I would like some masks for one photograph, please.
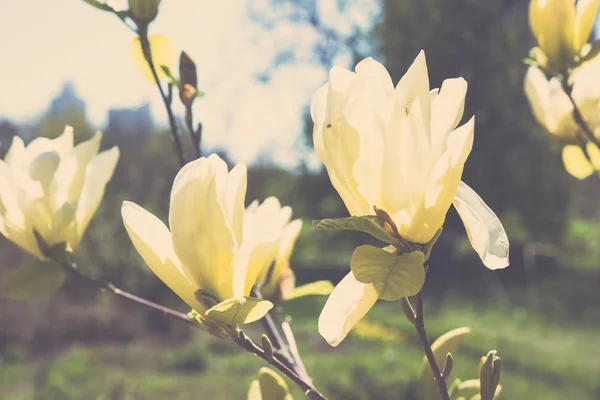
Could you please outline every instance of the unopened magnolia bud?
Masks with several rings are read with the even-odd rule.
[[[180,98],[183,104],[187,107],[191,107],[192,104],[197,96],[197,91],[194,87],[189,84],[183,84],[179,92]]]
[[[130,17],[138,24],[147,24],[153,21],[156,17],[158,13],[158,8],[161,0],[128,0],[129,10]]]
[[[501,365],[501,359],[497,355],[497,351],[493,350],[488,352],[487,356],[481,358],[480,367],[480,390],[481,400],[493,400],[500,379]]]

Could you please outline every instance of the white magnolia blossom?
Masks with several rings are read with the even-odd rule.
[[[42,137],[34,139],[27,147],[19,137],[14,137],[4,161],[0,161],[0,231],[4,236],[35,256],[41,259],[45,258],[35,239],[34,230],[38,232],[46,243],[51,246],[66,241],[73,250],[77,247],[90,221],[100,204],[106,185],[112,176],[119,156],[119,151],[117,147],[98,153],[102,136],[99,132],[89,140],[73,146],[73,129],[67,125],[62,135],[52,140]]]
[[[292,213],[288,206],[282,209],[277,199],[269,198],[261,205],[254,203],[245,211],[244,206],[247,184],[247,169],[243,163],[238,164],[229,173],[226,163],[214,153],[207,158],[202,157],[185,165],[176,176],[171,193],[169,216],[169,228],[156,217],[141,207],[131,202],[123,202],[122,215],[126,229],[136,249],[155,274],[193,309],[202,315],[208,310],[207,305],[198,301],[195,294],[200,289],[220,301],[248,296],[259,275],[274,258],[278,248],[278,242]]]
[[[524,83],[524,90],[536,120],[547,130],[552,134],[569,141],[586,138],[583,133],[573,119],[573,106],[557,77],[547,78],[543,71],[537,67],[531,66],[526,73]],[[572,96],[586,122],[599,138],[600,136],[600,82],[597,78],[600,73],[600,56],[575,69],[571,75],[571,83],[573,87]]]
[[[585,178],[600,168],[600,151],[591,141],[586,144],[586,155],[580,145],[588,140],[586,135],[575,121],[573,115],[573,106],[557,77],[547,78],[543,71],[532,65],[527,71],[524,82],[524,90],[536,120],[549,132],[566,143],[562,152],[563,161],[566,169],[570,174],[579,179]],[[600,57],[595,57],[574,70],[570,76],[570,83],[573,87],[572,96],[585,122],[594,134],[596,138],[600,138],[600,82],[597,78],[600,73]]]
[[[474,118],[457,128],[463,114],[467,82],[461,78],[445,80],[440,89],[430,90],[425,55],[421,52],[395,88],[384,66],[370,58],[360,61],[355,73],[336,66],[331,69],[328,82],[315,93],[311,106],[311,113],[314,123],[314,140],[316,151],[326,167],[332,183],[352,216],[373,215],[375,207],[386,211],[397,226],[399,234],[408,241],[423,244],[429,242],[443,225],[448,208],[453,203],[464,223],[471,243],[485,265],[492,270],[508,266],[508,240],[501,223],[496,216],[474,191],[461,181],[464,164],[472,148],[474,128]],[[359,283],[351,271],[332,292],[319,320],[320,332],[330,344],[337,345],[372,306],[378,298],[372,284]]]

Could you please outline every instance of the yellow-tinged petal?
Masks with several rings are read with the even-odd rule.
[[[284,229],[279,240],[277,252],[271,278],[267,285],[261,290],[264,296],[269,297],[275,293],[279,284],[279,279],[284,270],[289,267],[289,260],[294,247],[294,245],[300,233],[302,226],[302,220],[296,219],[288,224]],[[263,281],[267,278],[268,268],[267,268],[261,272],[259,281]]]
[[[395,113],[407,112],[405,110],[410,107],[413,101],[418,101],[420,104],[420,109],[424,118],[426,132],[430,132],[431,110],[429,80],[425,54],[423,50],[421,50],[405,74],[396,86],[396,96]]]
[[[176,56],[169,38],[163,35],[157,34],[149,36],[150,48],[154,65],[160,82],[168,77],[162,70],[161,66],[165,66],[174,71],[174,67],[176,60]],[[156,82],[143,53],[139,36],[132,41],[132,52],[133,62],[135,66],[140,72],[145,79],[152,83]]]
[[[175,250],[195,285],[210,290],[214,289],[206,287],[205,283],[208,279],[208,268],[203,257],[208,249],[198,253],[197,248],[201,248],[208,241],[203,238],[207,236],[206,227],[207,193],[209,185],[214,178],[214,171],[208,159],[203,157],[187,164],[181,169],[175,178],[170,196],[169,222]]]
[[[593,165],[591,165],[581,147],[577,145],[567,145],[563,148],[562,155],[563,163],[568,173],[578,179],[584,179],[591,175],[594,171]]]
[[[529,18],[531,27],[540,47],[547,57],[551,67],[557,71],[564,68],[574,61],[573,59],[577,52],[575,48],[575,20],[576,16],[575,5],[572,0],[532,0],[530,3]]]
[[[554,130],[548,121],[548,104],[551,94],[547,78],[539,68],[532,66],[527,69],[524,81],[524,91],[531,108],[535,117],[540,124],[550,131]]]
[[[205,312],[206,308],[196,300],[195,293],[197,289],[186,275],[173,249],[171,235],[166,226],[156,217],[135,203],[125,201],[121,209],[124,225],[137,251],[154,273],[188,305],[201,314]]]
[[[231,227],[234,233],[236,241],[238,244],[242,242],[243,227],[244,203],[247,187],[247,169],[245,163],[239,163],[230,172],[227,179],[227,186],[225,192],[225,200],[227,213],[231,219]]]
[[[480,257],[485,266],[492,270],[506,268],[509,264],[509,243],[508,238],[502,224],[496,215],[470,187],[461,181],[455,196],[453,204],[462,220],[465,226],[470,242]]]
[[[403,238],[418,243],[427,243],[432,239],[444,222],[446,214],[453,200],[460,181],[465,162],[472,148],[474,129],[474,116],[468,122],[451,132],[448,138],[446,151],[434,167],[428,179],[426,189],[423,197],[408,225],[402,221],[397,221],[397,216],[393,217]]]
[[[575,24],[574,47],[579,53],[588,40],[594,23],[600,0],[578,0],[576,6],[576,10],[577,14]]]
[[[334,289],[328,299],[320,315],[318,323],[318,328],[320,333],[331,346],[337,346],[347,335],[354,325],[363,318],[366,313],[370,310],[377,300],[377,293],[372,284],[364,284],[357,281],[351,271]]]
[[[25,146],[23,140],[18,136],[14,136],[12,140],[11,145],[8,150],[5,159],[6,164],[11,168],[16,168],[22,164],[24,158]]]
[[[70,241],[72,247],[76,248],[88,225],[98,208],[100,204],[104,194],[106,186],[112,177],[120,154],[119,150],[116,146],[108,150],[100,153],[94,156],[85,170],[85,177],[83,186],[79,197],[77,201],[76,223],[74,229],[74,236]]]
[[[432,112],[435,117],[432,121],[431,132],[431,159],[435,160],[439,158],[445,149],[445,144],[448,134],[455,129],[462,118],[463,114],[467,89],[467,82],[462,78],[455,78],[453,79],[448,79],[443,82],[438,94],[432,102]]]

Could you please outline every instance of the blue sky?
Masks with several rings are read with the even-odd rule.
[[[316,89],[326,81],[327,71],[312,58],[311,49],[318,37],[312,27],[284,24],[271,32],[250,20],[246,13],[246,3],[238,1],[164,0],[158,18],[151,26],[151,33],[165,34],[171,38],[176,51],[185,50],[198,64],[199,87],[208,94],[194,104],[196,119],[204,122],[204,146],[227,148],[234,160],[252,162],[262,153],[268,153],[271,159],[281,165],[294,166],[299,160],[296,144],[301,128],[302,112]],[[0,34],[3,60],[0,64],[0,116],[22,122],[35,117],[45,110],[49,102],[60,90],[65,81],[73,81],[78,94],[87,102],[88,117],[100,129],[105,126],[108,108],[130,107],[150,102],[155,120],[166,124],[166,117],[155,87],[143,79],[131,62],[131,45],[134,35],[113,15],[99,11],[79,0],[26,1],[0,0]],[[347,31],[354,22],[368,26],[370,15],[376,12],[374,3],[369,12],[351,10],[345,15],[338,14],[334,0],[319,1],[322,17]],[[295,61],[271,69],[274,58],[281,49],[293,51]],[[350,67],[349,54],[339,54],[334,64]],[[261,83],[256,77],[264,71],[269,71],[270,80]],[[117,6],[128,2],[118,0],[111,2]],[[266,5],[267,0],[253,0]]]

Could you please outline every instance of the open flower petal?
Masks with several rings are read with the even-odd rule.
[[[136,249],[149,267],[163,282],[197,312],[202,313],[207,309],[197,301],[195,295],[196,289],[184,272],[173,248],[170,232],[166,226],[156,217],[135,203],[125,201],[121,210],[125,227]]]
[[[505,231],[502,224],[496,215],[470,187],[461,181],[458,188],[454,201],[454,205],[465,226],[470,241],[473,247],[479,255],[482,261],[491,270],[506,268],[509,264],[509,242]]]
[[[330,295],[320,315],[318,323],[318,328],[320,333],[331,346],[337,346],[346,337],[349,332],[364,316],[372,307],[376,302],[378,297],[375,289],[372,284],[365,284],[357,281],[351,271],[334,289]]]
[[[594,169],[581,147],[577,145],[567,145],[563,147],[562,156],[564,166],[567,172],[577,179],[584,179],[591,175],[594,171]]]

